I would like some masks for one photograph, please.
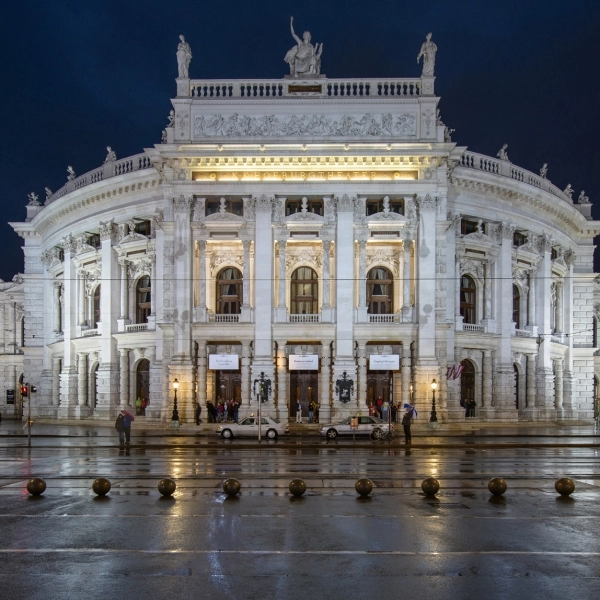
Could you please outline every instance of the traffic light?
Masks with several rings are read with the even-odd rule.
[[[21,385],[21,393],[22,397],[27,397],[28,395],[28,389],[27,385]]]

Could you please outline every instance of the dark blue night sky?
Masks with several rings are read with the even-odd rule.
[[[600,4],[597,0],[545,1],[510,0],[478,1],[351,0],[287,2],[197,1],[55,0],[51,2],[26,0],[4,7],[0,26],[2,87],[0,185],[0,245],[1,261],[0,276],[7,280],[24,267],[20,239],[5,222],[24,220],[28,192],[35,191],[43,201],[45,185],[56,191],[66,182],[66,166],[71,164],[79,175],[101,164],[110,144],[120,159],[159,142],[175,91],[176,64],[175,53],[179,34],[183,32],[193,51],[191,78],[279,78],[289,72],[283,56],[294,43],[289,32],[289,17],[293,14],[297,33],[309,29],[314,42],[323,42],[322,72],[331,77],[419,76],[422,71],[415,58],[428,31],[437,45],[436,86],[443,122],[456,130],[452,140],[473,150],[494,156],[505,141],[512,162],[537,173],[543,162],[549,162],[548,178],[562,189],[570,182],[578,195],[583,187],[593,203],[595,216],[600,219],[600,115]]]

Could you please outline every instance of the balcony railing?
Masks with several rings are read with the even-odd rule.
[[[323,78],[308,82],[273,79],[264,79],[247,81],[218,79],[212,80],[190,80],[190,95],[205,100],[220,100],[224,98],[248,99],[261,97],[274,98],[299,94],[301,86],[309,84],[312,89],[311,93],[326,97],[412,97],[420,96],[422,92],[422,78],[392,78],[370,79],[366,78],[348,79],[331,79]],[[427,93],[433,94],[433,83],[431,83]]]
[[[151,161],[146,154],[139,154],[112,162],[109,162],[94,170],[84,174],[68,182],[61,188],[46,200],[48,205],[72,191],[81,189],[91,184],[117,176],[140,170],[148,169],[152,167]]]
[[[134,333],[148,331],[148,323],[143,323],[141,324],[130,324],[126,325],[126,329],[125,327],[127,333]]]
[[[571,198],[547,179],[514,165],[508,161],[501,160],[473,152],[465,151],[461,158],[460,166],[479,170],[498,175],[505,176],[517,181],[526,183],[539,189],[544,190],[569,203],[574,204]]]
[[[485,329],[483,325],[471,324],[463,323],[463,331],[468,332],[473,332],[484,333]]]
[[[320,314],[288,314],[288,323],[320,323]]]
[[[97,330],[99,329],[87,329],[82,332],[82,336],[84,337],[88,337],[100,335],[100,332]]]
[[[400,314],[370,314],[369,317],[369,323],[400,323]]]
[[[240,318],[240,314],[208,314],[208,323],[239,323]]]

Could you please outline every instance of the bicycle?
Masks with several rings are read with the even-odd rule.
[[[393,428],[385,428],[380,425],[374,427],[371,432],[369,437],[373,441],[379,441],[390,440],[394,438],[394,432]]]

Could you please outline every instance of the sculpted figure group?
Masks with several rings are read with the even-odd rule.
[[[298,44],[288,51],[284,59],[290,66],[290,75],[294,77],[302,75],[316,75],[320,74],[321,56],[323,48],[323,44],[316,44],[314,47],[311,42],[311,35],[309,31],[305,31],[302,40],[296,35],[293,26],[293,18],[292,16],[290,22],[291,34]]]

